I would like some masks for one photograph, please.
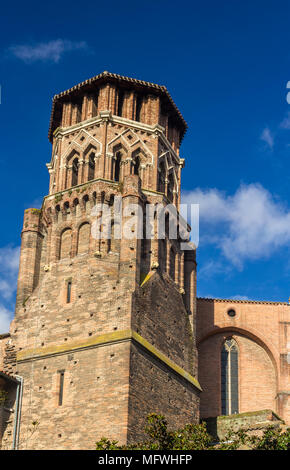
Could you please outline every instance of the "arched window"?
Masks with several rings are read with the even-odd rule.
[[[56,221],[59,222],[61,221],[61,210],[59,205],[58,204],[55,208],[56,214]]]
[[[60,259],[67,258],[71,257],[72,241],[72,231],[69,227],[62,232],[60,242]]]
[[[73,160],[72,167],[72,186],[76,186],[78,183],[78,173],[79,165],[78,158],[76,158]]]
[[[90,225],[89,223],[85,223],[80,226],[78,234],[78,246],[77,253],[80,254],[86,253],[89,251],[90,235]]]
[[[121,157],[121,153],[119,152],[117,152],[116,156],[115,165],[114,180],[118,182],[120,177],[120,173]]]
[[[139,175],[140,159],[139,157],[136,157],[135,161],[134,170],[134,175]]]
[[[88,181],[90,181],[94,179],[95,175],[95,154],[93,153],[91,153],[89,157],[89,166],[88,177]]]
[[[227,415],[234,414],[239,412],[239,404],[238,381],[239,381],[238,374],[238,350],[237,345],[234,339],[230,338],[224,342],[223,347],[221,353],[221,406],[223,415]]]

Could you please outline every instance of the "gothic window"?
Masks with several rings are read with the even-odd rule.
[[[230,338],[224,342],[223,347],[221,353],[221,406],[223,415],[227,415],[234,414],[239,412],[239,404],[238,381],[238,350],[237,345],[234,339]]]
[[[137,175],[139,175],[140,159],[138,156],[135,160],[134,170],[134,174]]]
[[[61,235],[60,246],[60,259],[67,258],[71,257],[72,239],[72,230],[69,228],[67,228],[67,229],[63,231]]]
[[[78,183],[78,179],[79,163],[78,158],[76,158],[73,160],[72,167],[72,186],[76,186]]]
[[[91,153],[89,157],[89,166],[88,177],[88,181],[90,181],[94,179],[95,175],[95,154],[93,153]]]
[[[121,159],[121,153],[119,152],[117,152],[116,156],[115,165],[114,180],[118,182],[120,177],[120,173]]]

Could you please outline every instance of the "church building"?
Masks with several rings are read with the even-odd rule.
[[[181,176],[186,161],[180,156],[180,144],[188,126],[165,86],[104,72],[53,97],[49,134],[52,150],[51,162],[47,164],[50,178],[48,195],[44,198],[41,209],[28,208],[24,214],[15,315],[9,332],[0,334],[0,446],[4,449],[94,449],[96,441],[103,436],[117,440],[122,444],[144,439],[145,417],[152,412],[164,414],[172,428],[214,417],[268,409],[290,425],[290,368],[288,352],[290,339],[290,306],[285,302],[236,301],[196,297],[196,250],[194,244],[182,239],[184,224],[179,216]],[[156,207],[164,216],[164,234],[160,236]],[[148,226],[146,216],[153,206],[151,236],[147,238]],[[173,222],[167,209],[178,214]],[[116,217],[116,200],[121,208]]]

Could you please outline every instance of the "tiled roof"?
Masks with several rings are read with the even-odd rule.
[[[144,81],[104,71],[101,73],[93,77],[82,82],[67,90],[55,95],[53,98],[52,109],[48,136],[51,141],[53,130],[54,120],[55,106],[58,100],[68,95],[69,95],[82,88],[90,85],[100,80],[107,78],[113,81],[125,82],[130,83],[134,85],[147,88],[153,90],[157,91],[159,94],[163,94],[168,100],[174,109],[180,120],[183,128],[182,138],[187,128],[187,124],[183,117],[181,113],[175,104],[170,94],[165,86],[160,85],[149,82]]]
[[[289,303],[285,302],[264,301],[247,300],[229,299],[211,298],[207,298],[197,297],[197,300],[202,301],[215,302],[219,302],[238,303],[242,303],[257,304],[261,304],[280,305],[285,305],[289,306]]]

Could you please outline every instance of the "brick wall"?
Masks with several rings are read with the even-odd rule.
[[[289,305],[284,303],[233,301],[228,301],[209,299],[197,299],[197,331],[199,358],[199,378],[204,391],[201,397],[201,417],[218,416],[221,412],[221,347],[226,338],[232,337],[237,341],[239,352],[239,394],[240,412],[253,411],[268,408],[276,412],[284,419],[289,422],[290,365],[284,360],[286,356],[289,319]],[[236,314],[233,318],[227,314],[230,309],[234,309]]]

